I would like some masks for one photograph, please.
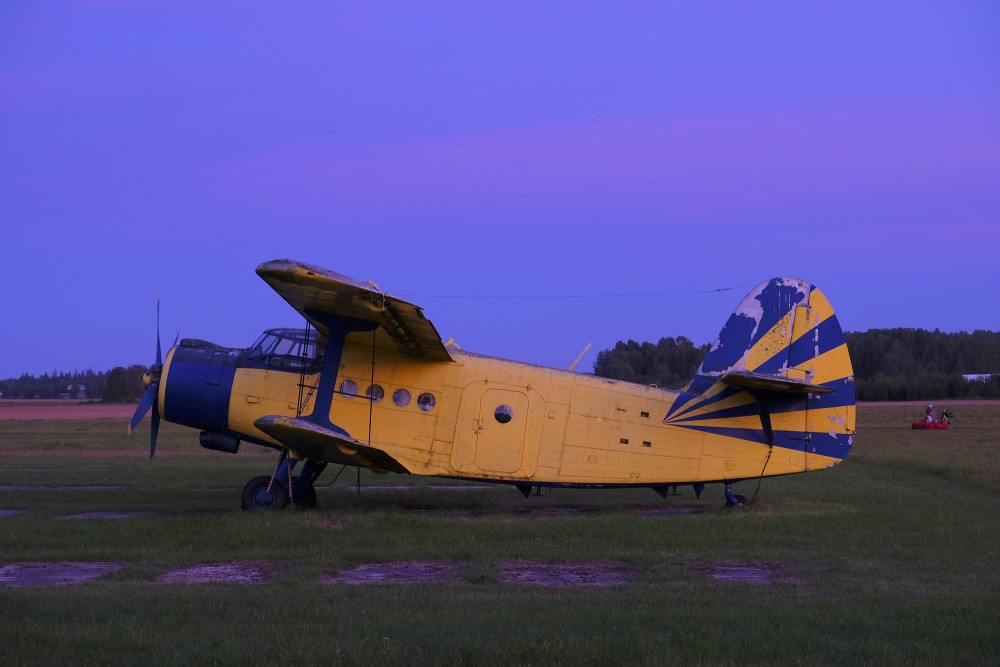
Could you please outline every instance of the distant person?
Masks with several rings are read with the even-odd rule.
[[[929,404],[925,411],[925,417],[924,421],[929,424],[936,422],[935,418],[933,406],[932,404]]]

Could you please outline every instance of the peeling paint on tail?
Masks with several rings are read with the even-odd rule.
[[[785,448],[804,448],[807,458],[814,454],[838,460],[846,456],[853,443],[856,398],[852,367],[843,331],[825,295],[807,282],[796,278],[784,277],[764,282],[749,293],[733,312],[688,387],[669,410],[663,423],[710,432],[731,433],[729,428],[715,428],[711,420],[725,417],[758,415],[757,405],[742,389],[724,384],[721,380],[728,373],[752,374],[757,377],[809,383],[833,391],[793,395],[774,395],[768,400],[772,414],[777,415],[775,443],[786,441]],[[765,442],[763,431],[731,435]],[[781,424],[793,423],[804,425],[804,430],[780,432]]]
[[[808,306],[810,294],[814,288],[803,280],[785,277],[773,279],[758,286],[744,298],[729,318],[695,376],[689,390],[700,393],[710,388],[723,373],[734,368],[741,368],[740,363],[747,355],[750,350],[799,304]]]

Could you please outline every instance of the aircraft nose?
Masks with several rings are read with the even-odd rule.
[[[227,429],[229,404],[238,356],[241,350],[221,347],[201,340],[184,339],[174,348],[165,371],[163,399],[163,417],[169,421],[207,431],[222,432]]]

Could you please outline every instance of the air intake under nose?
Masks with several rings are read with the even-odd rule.
[[[207,431],[220,432],[227,430],[229,403],[239,350],[218,347],[201,341],[192,341],[185,339],[175,348],[168,367],[164,395],[164,418],[173,422]]]

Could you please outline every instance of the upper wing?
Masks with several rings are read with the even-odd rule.
[[[419,307],[381,292],[373,286],[325,269],[286,259],[267,262],[260,265],[256,271],[274,290],[321,332],[328,333],[326,325],[311,316],[309,312],[339,315],[380,323],[377,335],[389,338],[405,355],[436,361],[450,361],[451,357],[433,324],[425,318]]]

